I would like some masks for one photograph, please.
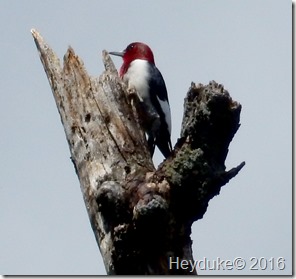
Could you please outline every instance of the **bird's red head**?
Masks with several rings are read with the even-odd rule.
[[[124,49],[123,56],[122,56],[125,63],[131,63],[133,60],[138,59],[146,60],[149,62],[154,64],[154,58],[153,53],[149,46],[143,43],[139,42],[135,42],[130,44],[129,44],[125,50]]]
[[[147,60],[149,62],[155,65],[153,53],[149,46],[143,43],[139,42],[135,42],[130,44],[129,44],[124,51],[120,52],[109,52],[109,54],[120,56],[123,58],[123,64],[121,68],[120,73],[121,76],[125,73],[129,66],[131,62],[137,59]]]

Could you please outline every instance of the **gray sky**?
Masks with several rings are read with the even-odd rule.
[[[0,52],[1,58],[0,93],[0,125],[1,129],[0,146],[0,274],[81,275],[106,274],[88,218],[64,133],[51,91],[30,32],[31,27],[37,28],[61,59],[70,44],[83,60],[89,73],[93,75],[100,75],[104,69],[101,60],[101,50],[121,50],[134,41],[146,42],[154,52],[156,63],[163,75],[168,89],[172,113],[172,139],[173,145],[179,136],[183,110],[183,101],[191,82],[204,83],[214,80],[224,85],[234,99],[242,104],[241,127],[231,143],[226,165],[229,169],[246,160],[246,165],[238,175],[222,188],[220,195],[211,200],[204,218],[194,223],[192,235],[195,260],[233,260],[240,256],[247,262],[244,270],[197,270],[200,275],[222,275],[290,274],[292,266],[291,258],[292,252],[292,146],[292,110],[291,0],[243,0],[131,1],[78,1],[0,0]],[[285,267],[282,271],[278,269],[277,259],[284,257]],[[250,269],[262,256],[261,267],[267,266],[265,270],[260,270],[260,264],[253,266],[259,270]],[[163,160],[159,152],[154,159],[157,164]],[[115,57],[116,67],[120,66],[121,60]]]

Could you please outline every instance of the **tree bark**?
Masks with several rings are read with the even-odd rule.
[[[213,81],[206,85],[192,83],[185,98],[183,122],[180,136],[174,148],[173,155],[166,160],[156,169],[149,154],[145,134],[140,124],[139,111],[139,101],[134,93],[129,91],[119,77],[116,69],[107,52],[103,51],[103,62],[106,70],[98,77],[89,77],[81,60],[70,47],[65,55],[63,67],[56,55],[36,30],[31,30],[52,90],[65,132],[71,154],[71,159],[75,167],[92,227],[103,258],[107,274],[196,274],[196,270],[181,267],[177,262],[193,260],[191,235],[191,226],[194,221],[202,218],[207,209],[209,200],[220,193],[220,188],[238,173],[245,163],[227,171],[224,164],[228,151],[228,147],[239,126],[241,105],[233,100],[223,86]]]

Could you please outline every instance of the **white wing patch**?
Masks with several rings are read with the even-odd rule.
[[[166,101],[164,101],[160,100],[157,96],[157,99],[161,106],[162,110],[163,111],[165,115],[165,119],[168,126],[168,130],[170,135],[171,135],[171,115],[169,103]]]

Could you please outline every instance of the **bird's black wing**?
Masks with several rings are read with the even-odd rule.
[[[161,124],[157,134],[152,137],[155,139],[148,139],[148,144],[152,146],[152,143],[156,144],[166,159],[170,155],[172,151],[172,147],[170,138],[171,122],[171,116],[167,92],[165,83],[163,78],[160,72],[155,65],[149,68],[151,72],[149,83],[150,88],[150,96],[152,104],[154,107],[160,118],[160,122]],[[154,151],[154,147],[153,149],[152,153]]]

